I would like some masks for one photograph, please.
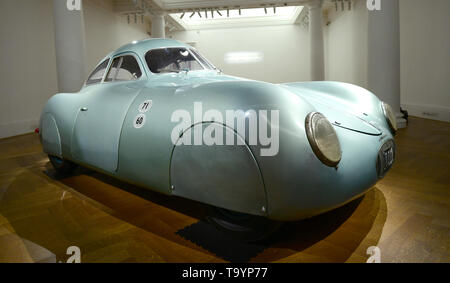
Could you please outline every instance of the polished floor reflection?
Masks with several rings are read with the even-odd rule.
[[[81,249],[81,262],[225,262],[222,258],[180,236],[176,232],[202,219],[205,213],[205,206],[196,202],[162,195],[118,181],[104,175],[82,168],[72,175],[63,177],[56,175],[42,151],[37,136],[32,134],[0,140],[0,262],[44,262],[67,261],[67,247],[77,246]],[[377,246],[381,249],[381,262],[450,262],[450,256],[450,150],[450,123],[411,118],[409,128],[401,130],[396,138],[398,149],[397,161],[389,174],[363,197],[335,210],[313,218],[285,225],[280,232],[264,250],[252,258],[250,262],[365,262],[369,256],[366,252],[368,247]]]

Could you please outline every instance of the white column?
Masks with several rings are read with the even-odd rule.
[[[165,13],[163,12],[155,12],[155,14],[151,16],[151,37],[154,38],[165,38],[165,18],[164,20]]]
[[[82,5],[78,6],[76,4],[78,0],[73,1],[59,0],[53,0],[54,27],[55,39],[55,45],[59,92],[76,92],[80,90],[86,78],[85,51],[85,44],[84,23]]]
[[[406,127],[406,121],[400,112],[400,37],[399,14],[399,0],[383,0],[381,3],[381,10],[369,11],[368,22],[368,88],[383,101],[390,105],[396,113],[398,128]]]
[[[320,81],[324,80],[324,45],[322,25],[322,4],[323,0],[316,0],[308,3],[309,15],[309,29],[310,63],[310,68],[311,72],[310,75],[312,81]]]

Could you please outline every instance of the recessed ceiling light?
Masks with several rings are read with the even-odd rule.
[[[223,27],[230,26],[266,25],[289,24],[293,24],[302,10],[304,6],[293,6],[269,7],[270,9],[266,7],[245,9],[239,8],[234,9],[230,8],[220,9],[216,10],[212,9],[211,10],[205,9],[203,18],[199,11],[195,11],[188,17],[184,17],[184,13],[174,13],[170,14],[171,17],[186,29],[218,28]],[[209,11],[211,13],[209,18],[208,15]]]
[[[275,16],[278,17],[287,17],[291,16],[296,12],[299,7],[297,6],[289,6],[285,7],[278,7],[278,10],[274,7],[273,11],[269,12],[266,7],[262,8],[241,9],[231,10],[233,9],[225,10],[211,10],[211,15],[216,17],[213,19],[224,19],[228,18],[233,19],[243,18],[264,17],[270,16],[271,17]],[[183,22],[192,22],[201,20],[205,21],[205,18],[200,17],[199,13],[193,13],[189,19],[184,19]],[[170,15],[182,19],[185,13],[176,13]],[[213,13],[216,12],[216,15]],[[211,21],[212,19],[208,20]]]

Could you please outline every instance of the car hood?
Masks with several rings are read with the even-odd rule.
[[[205,84],[217,82],[234,81],[243,81],[247,79],[238,77],[226,75],[215,71],[194,71],[192,72],[188,72],[160,74],[152,78],[149,82],[153,87],[171,87],[187,89],[196,87],[200,85]]]
[[[356,87],[358,91],[362,90],[367,91],[361,88],[352,85],[334,82],[330,83],[330,88],[323,87],[328,82],[307,82],[305,83],[280,84],[280,86],[289,90],[309,102],[319,112],[325,115],[332,124],[339,127],[370,135],[381,135],[382,133],[377,124],[377,119],[373,112],[373,107],[363,107],[373,104],[374,100],[372,96],[364,97],[365,93],[361,93],[365,101],[354,100],[355,95],[348,95],[350,91],[354,92],[355,89],[349,89],[347,93],[341,87]]]
[[[297,83],[278,84],[277,86],[297,95],[309,103],[319,112],[325,115],[332,124],[339,127],[371,135],[381,135],[381,130],[377,127],[378,119],[371,106],[377,102],[377,98],[362,88],[348,84],[336,82],[303,82]],[[229,82],[254,81],[242,78],[209,71],[203,72],[196,72],[165,74],[159,75],[151,80],[152,87],[169,87],[176,93],[180,93],[187,92],[195,88],[208,85],[215,85],[215,83]]]

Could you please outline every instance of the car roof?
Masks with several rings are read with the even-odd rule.
[[[144,55],[147,52],[152,49],[168,47],[190,47],[190,46],[177,40],[160,38],[152,38],[150,39],[146,39],[138,41],[134,41],[119,48],[114,51],[107,56],[105,58],[117,55],[118,54],[126,52],[134,52],[140,55]]]

